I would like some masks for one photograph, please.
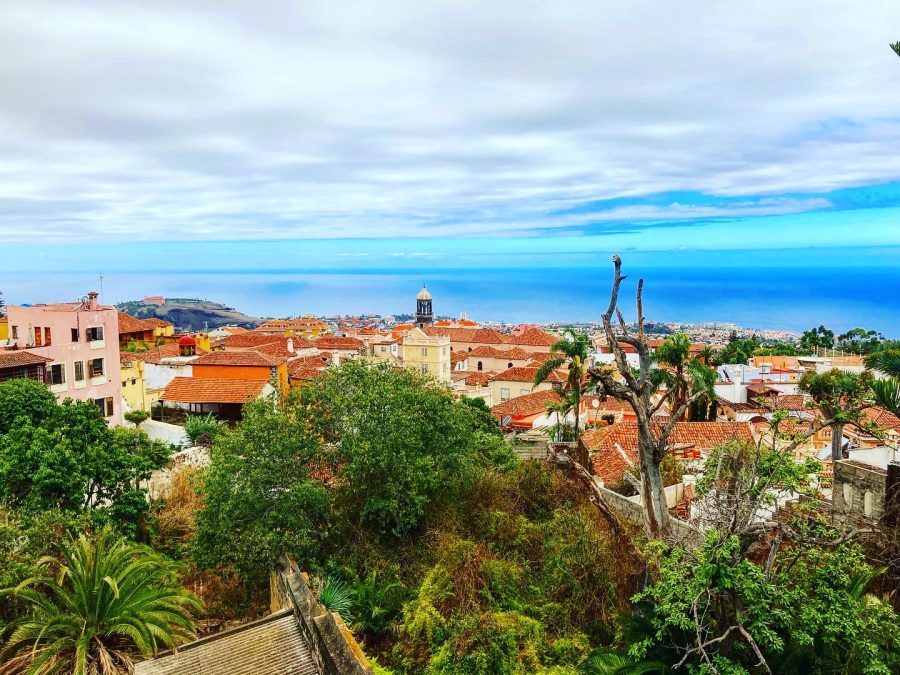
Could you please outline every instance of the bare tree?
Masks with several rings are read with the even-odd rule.
[[[638,280],[636,298],[636,334],[629,333],[618,304],[621,283],[626,277],[621,274],[621,258],[613,255],[614,275],[610,300],[602,321],[607,343],[614,357],[615,367],[591,368],[588,374],[601,393],[629,403],[637,416],[639,464],[641,483],[641,495],[648,534],[653,537],[667,537],[671,530],[660,466],[668,450],[668,440],[675,426],[694,402],[709,394],[705,387],[691,387],[691,374],[687,371],[675,375],[683,380],[659,393],[651,378],[652,360],[645,336],[642,302],[643,279]],[[636,373],[628,363],[623,345],[630,345],[638,355],[639,367]],[[671,402],[668,421],[656,421],[653,416]],[[676,391],[692,391],[675,403],[673,396]],[[614,316],[618,321],[618,329],[614,324]]]

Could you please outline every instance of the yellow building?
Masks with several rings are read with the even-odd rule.
[[[451,379],[450,337],[445,335],[429,336],[419,328],[414,328],[404,336],[402,344],[402,355],[404,366],[413,368],[421,372],[430,374],[440,381],[449,383]]]
[[[252,331],[266,335],[281,335],[293,337],[300,337],[311,340],[321,336],[328,332],[328,325],[314,317],[307,316],[299,319],[275,320],[270,320],[264,323]]]
[[[122,397],[127,411],[138,410],[144,410],[149,412],[151,408],[150,399],[147,393],[146,382],[144,376],[144,361],[137,359],[129,359],[127,353],[123,352],[121,356],[120,367],[120,376],[122,384]]]
[[[0,342],[6,342],[9,338],[9,325],[7,317],[3,316],[0,319]]]

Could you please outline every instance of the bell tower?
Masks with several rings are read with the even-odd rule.
[[[432,301],[432,297],[429,293],[424,285],[421,291],[417,296],[416,301],[416,325],[420,328],[431,326],[433,320]]]

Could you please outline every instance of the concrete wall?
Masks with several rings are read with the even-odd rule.
[[[862,517],[873,522],[878,522],[884,514],[885,508],[887,471],[876,466],[867,466],[847,460],[835,462],[834,470],[832,498],[834,509],[838,512]]]

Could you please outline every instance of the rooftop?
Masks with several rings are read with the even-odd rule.
[[[175,377],[169,384],[160,397],[161,400],[179,403],[226,403],[243,404],[260,397],[269,383],[258,380],[244,380],[205,378]]]
[[[265,354],[255,350],[246,351],[218,351],[205,354],[193,362],[192,366],[223,366],[246,367],[274,367],[284,363],[287,359],[283,356],[276,356]]]
[[[17,368],[35,365],[42,365],[51,362],[53,359],[38,355],[25,350],[0,350],[0,368],[4,369],[9,368]]]

